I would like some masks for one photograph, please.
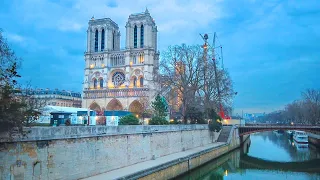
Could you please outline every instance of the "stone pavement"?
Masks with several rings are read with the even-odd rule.
[[[133,174],[137,172],[146,170],[169,162],[177,159],[186,157],[204,150],[209,149],[220,146],[226,143],[223,142],[216,142],[214,143],[199,147],[176,153],[171,154],[166,156],[160,157],[154,160],[145,161],[140,163],[135,164],[121,168],[104,173],[93,176],[92,177],[84,178],[86,180],[109,180],[122,178],[129,175]]]

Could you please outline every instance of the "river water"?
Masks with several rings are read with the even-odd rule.
[[[266,179],[271,180],[282,180],[286,179],[299,180],[320,180],[320,150],[311,145],[307,148],[302,148],[289,138],[286,133],[281,134],[273,132],[264,132],[260,133],[251,134],[249,138],[242,147],[204,165],[177,178],[179,180],[187,180],[208,179],[212,180],[229,179],[238,180],[242,179],[249,180],[253,179],[262,180]]]

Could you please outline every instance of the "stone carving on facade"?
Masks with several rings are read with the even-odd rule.
[[[99,60],[103,60],[104,59],[104,55],[102,54],[98,55],[94,55],[90,57],[92,58],[89,58],[94,61]]]
[[[136,70],[135,71],[135,75],[138,75],[136,76],[140,75],[140,70],[138,69]]]

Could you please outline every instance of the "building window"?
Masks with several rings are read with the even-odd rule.
[[[139,62],[140,64],[144,63],[144,56],[145,55],[141,54],[139,56]]]
[[[140,87],[143,87],[143,77],[141,77],[140,80]]]
[[[134,48],[137,48],[137,27],[135,24],[134,31]]]
[[[113,31],[113,51],[115,48],[115,31]]]
[[[103,79],[101,77],[100,82],[100,88],[103,88]]]
[[[144,46],[144,27],[145,26],[141,25],[141,29],[140,40],[140,48],[143,48]]]
[[[133,86],[136,87],[137,85],[137,78],[135,76],[133,79]]]
[[[94,79],[94,89],[97,89],[97,79]]]
[[[98,52],[98,30],[96,30],[95,33],[95,52]]]
[[[112,77],[112,81],[115,87],[121,86],[125,81],[125,76],[123,72],[115,72]]]
[[[133,56],[133,64],[136,64],[136,56]]]
[[[105,50],[104,49],[105,43],[105,31],[106,30],[102,29],[101,38],[101,51]]]

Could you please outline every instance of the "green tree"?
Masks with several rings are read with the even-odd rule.
[[[165,118],[167,115],[168,110],[167,107],[166,103],[164,101],[159,94],[158,94],[155,99],[156,100],[152,102],[152,107],[154,110],[154,114],[155,112],[154,116],[161,117],[161,118]]]
[[[156,116],[150,119],[152,120],[149,121],[149,125],[166,125],[170,123],[163,117]]]
[[[209,115],[211,118],[212,119],[209,124],[209,130],[215,132],[219,132],[222,128],[222,122],[221,124],[222,118],[212,109],[210,109],[209,114]]]
[[[130,115],[124,116],[120,118],[119,125],[139,125],[139,119],[133,115],[131,113]]]

